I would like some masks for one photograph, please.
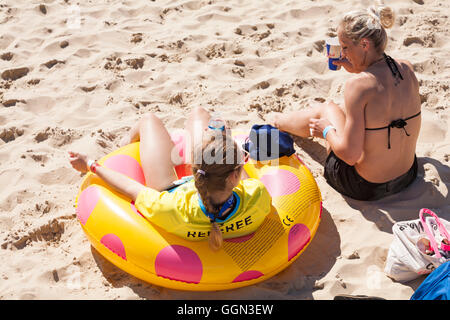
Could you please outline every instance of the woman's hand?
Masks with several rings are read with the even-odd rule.
[[[350,73],[358,73],[358,72],[348,60],[344,58],[345,59],[337,60],[332,62],[333,64],[339,67],[341,66],[344,67],[345,70]]]
[[[309,124],[310,132],[311,136],[316,137],[323,138],[323,131],[328,125],[332,125],[332,123],[326,119],[321,119],[311,118]]]
[[[69,151],[70,160],[69,158],[69,160],[73,168],[78,171],[82,173],[85,173],[89,171],[88,164],[87,166],[88,159],[86,154],[78,153]]]

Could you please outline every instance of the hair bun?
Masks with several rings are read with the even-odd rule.
[[[395,21],[395,14],[392,8],[386,6],[382,6],[375,9],[375,13],[379,19],[380,23],[381,24],[383,28],[388,29],[392,27],[394,25]]]

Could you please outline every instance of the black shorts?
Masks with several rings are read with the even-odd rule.
[[[340,159],[331,151],[326,160],[324,171],[324,176],[329,184],[338,192],[353,199],[365,201],[373,201],[400,192],[411,184],[417,176],[418,168],[417,157],[415,156],[413,165],[408,172],[390,181],[383,183],[373,183],[366,180],[358,174],[354,166],[349,165]]]

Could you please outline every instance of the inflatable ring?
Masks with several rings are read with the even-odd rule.
[[[189,241],[167,232],[144,218],[128,200],[111,190],[95,175],[88,173],[83,180],[77,199],[77,216],[82,228],[90,241],[99,253],[119,268],[140,279],[153,284],[173,289],[203,291],[231,289],[254,284],[266,280],[284,269],[299,257],[314,237],[320,221],[322,210],[322,198],[317,185],[311,173],[295,153],[289,157],[259,162],[251,159],[243,166],[248,175],[263,182],[272,197],[272,209],[258,229],[253,233],[243,237],[224,240],[223,247],[217,252],[212,252],[207,241]],[[102,165],[120,172],[145,185],[145,179],[140,165],[139,142],[120,148],[97,161]],[[184,157],[184,132],[179,130],[170,134],[181,157]],[[233,130],[233,137],[238,143],[242,143],[248,135],[242,132]],[[182,165],[175,168],[179,177],[190,174],[187,165]]]

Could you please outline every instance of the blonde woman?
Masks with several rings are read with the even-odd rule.
[[[293,112],[289,114],[275,114],[273,121],[274,125],[281,130],[303,137],[315,136],[325,139],[329,153],[325,166],[324,175],[328,183],[340,193],[354,199],[367,201],[376,200],[401,191],[411,184],[417,176],[416,144],[421,126],[419,86],[411,64],[405,60],[393,59],[384,52],[386,47],[388,38],[385,29],[392,27],[394,23],[394,11],[390,8],[383,5],[365,10],[351,12],[344,16],[338,27],[338,36],[342,51],[342,59],[334,63],[354,75],[346,81],[344,91],[344,102],[342,106],[332,103],[324,103],[305,110]]]

